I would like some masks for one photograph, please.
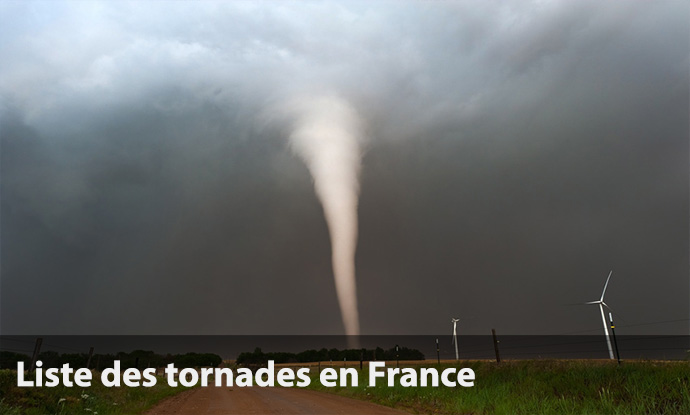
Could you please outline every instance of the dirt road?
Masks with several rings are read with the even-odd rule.
[[[410,414],[379,405],[325,393],[295,388],[270,388],[252,387],[248,388],[204,387],[191,390],[171,398],[154,407],[148,414],[153,415],[183,414],[187,415],[204,414],[232,415],[247,414],[351,414],[376,415],[393,415]]]

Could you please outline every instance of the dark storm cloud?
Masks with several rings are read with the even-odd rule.
[[[288,149],[283,121],[271,111],[294,94],[335,92],[352,101],[366,122],[368,141],[363,164],[357,268],[363,333],[429,333],[450,331],[450,316],[475,316],[462,329],[472,332],[555,333],[599,328],[596,311],[561,306],[596,299],[609,269],[615,269],[607,302],[632,324],[688,317],[688,6],[683,2],[642,3],[559,2],[337,3],[104,3],[3,2],[0,6],[2,177],[2,276],[0,297],[2,333],[340,333],[341,327],[331,275],[327,229],[306,168]],[[687,324],[644,326],[646,332],[687,333]]]

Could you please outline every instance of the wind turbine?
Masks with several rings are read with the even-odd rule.
[[[456,361],[459,360],[458,348],[457,337],[457,333],[456,329],[457,323],[460,320],[457,318],[452,318],[453,328],[453,336],[452,343],[453,343],[455,347],[455,351]]]
[[[606,323],[606,319],[604,311],[604,307],[608,308],[610,311],[610,307],[604,302],[604,297],[606,289],[612,274],[612,271],[610,271],[600,298],[599,300],[585,303],[586,304],[599,305],[600,309],[607,343],[610,359],[614,360],[614,356],[610,338],[608,328]]]

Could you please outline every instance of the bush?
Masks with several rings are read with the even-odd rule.
[[[0,369],[17,369],[17,362],[21,361],[25,361],[25,366],[29,366],[28,365],[30,361],[30,357],[24,354],[7,351],[0,351]]]
[[[277,363],[302,363],[333,360],[332,361],[388,360],[396,360],[396,356],[399,356],[399,360],[424,360],[424,354],[417,350],[404,347],[400,348],[396,354],[395,347],[385,351],[378,346],[375,350],[357,349],[353,349],[339,350],[334,348],[329,350],[324,348],[318,351],[313,349],[298,353],[276,352],[263,353],[261,349],[257,347],[253,352],[244,352],[239,355],[236,360],[237,364],[248,365],[265,365],[270,359]]]

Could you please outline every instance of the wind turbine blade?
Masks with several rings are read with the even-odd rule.
[[[601,301],[597,300],[599,301],[595,301],[583,303],[583,304],[587,305],[592,304],[599,304],[603,302]]]
[[[602,292],[602,295],[600,301],[603,301],[604,299],[605,292],[610,279],[612,274],[612,270],[611,270],[606,281],[604,288]]]

